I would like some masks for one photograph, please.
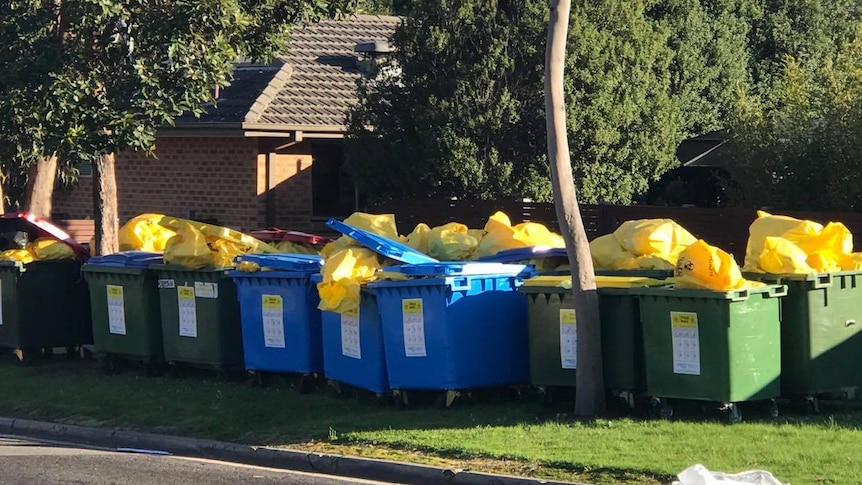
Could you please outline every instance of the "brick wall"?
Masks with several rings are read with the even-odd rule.
[[[312,201],[312,160],[310,143],[305,142],[275,151],[274,169],[271,177],[274,218],[273,222],[276,227],[292,230],[311,231]],[[268,153],[261,153],[257,159],[257,192],[259,200],[258,211],[258,220],[261,226],[266,225],[267,205],[267,171]]]
[[[122,152],[117,158],[118,203],[121,223],[139,213],[154,212],[198,219],[216,219],[220,224],[245,230],[258,229],[264,222],[259,219],[259,200],[257,188],[258,140],[253,138],[159,138],[154,159],[137,152]],[[77,188],[69,192],[58,191],[55,195],[54,212],[69,218],[93,218],[91,179],[82,178]]]

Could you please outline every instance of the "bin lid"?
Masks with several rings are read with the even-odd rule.
[[[70,246],[73,251],[78,258],[83,259],[89,258],[89,251],[76,241],[67,233],[58,227],[27,212],[12,212],[0,216],[0,233],[19,231],[26,232],[32,236],[35,233],[36,238],[49,238],[61,241]]]
[[[505,263],[510,263],[532,259],[558,257],[563,257],[567,258],[567,253],[565,248],[553,248],[546,246],[529,246],[518,248],[508,249],[500,251],[493,255],[480,257],[476,261],[481,261]]]
[[[333,240],[327,237],[296,231],[289,231],[272,227],[264,230],[250,232],[252,236],[264,242],[272,242],[285,241],[305,243],[315,245],[328,243]]]
[[[598,276],[633,277],[643,277],[655,279],[666,279],[674,277],[674,270],[610,270],[596,269],[594,273]]]
[[[151,264],[158,264],[163,262],[163,255],[160,253],[137,251],[125,251],[107,255],[90,258],[87,263],[90,266],[129,268],[138,268],[145,269]]]
[[[724,291],[680,288],[669,286],[645,288],[632,288],[631,293],[641,296],[654,296],[685,299],[714,299],[736,301],[740,301],[747,300],[750,295],[759,294],[763,294],[767,297],[782,297],[787,295],[787,287],[783,285],[771,285],[759,284],[745,289]]]
[[[596,284],[598,289],[613,288],[622,288],[651,287],[668,285],[672,282],[668,280],[660,280],[644,277],[596,276]],[[523,286],[526,292],[530,288],[546,288],[563,289],[568,290],[572,288],[572,281],[571,276],[536,276],[525,281]]]
[[[438,262],[432,263],[409,264],[387,267],[386,271],[401,273],[405,275],[417,277],[424,276],[461,276],[482,275],[505,276],[521,276],[528,277],[534,275],[534,268],[530,265],[525,265],[481,262]]]
[[[311,273],[315,273],[320,271],[323,263],[321,257],[317,255],[295,254],[246,254],[236,257],[237,262],[252,262],[257,264],[262,267],[278,270]]]
[[[334,219],[330,219],[327,223],[327,226],[355,240],[365,246],[384,256],[406,264],[437,263],[437,260],[414,249],[408,246],[393,240],[371,233]]]

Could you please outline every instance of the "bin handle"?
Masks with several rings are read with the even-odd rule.
[[[848,328],[857,324],[856,320],[851,319],[846,321],[845,322],[845,328]]]
[[[816,275],[816,279],[814,285],[814,289],[819,289],[826,288],[832,286],[832,273],[827,273],[823,274]]]
[[[735,301],[734,302],[747,300],[749,297],[749,292],[746,288],[741,290],[737,290],[732,293],[731,301]]]
[[[462,291],[470,289],[470,277],[453,277],[449,279],[449,285],[451,290],[456,291]]]
[[[769,297],[782,297],[787,295],[787,285],[781,285],[770,289],[767,295]]]

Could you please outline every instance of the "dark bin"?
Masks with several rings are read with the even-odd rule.
[[[164,361],[160,304],[156,273],[147,269],[149,265],[162,263],[162,254],[130,251],[90,259],[81,269],[89,286],[95,349],[101,355],[109,372],[116,366],[116,358],[146,363],[152,371]]]
[[[576,383],[576,321],[570,277],[540,276],[527,281],[519,290],[528,297],[531,384],[545,387],[545,397],[549,400],[555,387],[574,387]],[[646,390],[639,303],[638,297],[629,293],[629,288],[636,287],[667,285],[671,282],[646,278],[612,277],[597,276],[600,311],[605,388],[613,394],[625,398],[630,407],[634,405],[634,395]]]
[[[181,363],[227,371],[244,370],[244,365],[239,303],[235,285],[228,273],[230,269],[218,268],[207,268],[191,270],[175,265],[151,265],[150,269],[156,272],[159,291],[165,360],[171,364]]]
[[[862,271],[847,271],[822,274],[781,276],[758,274],[746,274],[747,278],[786,285],[788,289],[787,296],[782,299],[783,318],[782,325],[782,395],[815,398],[819,394],[839,392],[845,389],[862,386],[862,290]],[[811,404],[818,408],[818,402],[812,399]]]
[[[666,288],[632,288],[632,293],[639,295],[643,331],[648,395],[658,398],[663,416],[668,417],[673,413],[666,398],[712,401],[722,404],[731,423],[740,420],[741,416],[737,403],[758,400],[773,400],[780,395],[781,363],[781,317],[780,298],[786,294],[785,286],[768,286],[759,288],[724,292],[718,291]]]

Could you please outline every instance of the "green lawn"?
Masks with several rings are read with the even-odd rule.
[[[717,414],[704,413],[700,406],[678,407],[679,418],[669,422],[626,418],[578,422],[564,416],[565,409],[549,410],[533,395],[515,397],[504,393],[461,400],[447,412],[434,409],[432,395],[411,410],[399,411],[361,392],[339,395],[322,385],[310,395],[300,395],[293,380],[281,380],[265,390],[240,382],[217,382],[203,374],[183,379],[148,378],[135,371],[104,377],[92,362],[53,360],[21,368],[5,357],[0,359],[0,415],[53,420],[84,425],[117,427],[239,442],[392,458],[461,467],[599,483],[668,483],[677,472],[697,462],[713,470],[732,471],[760,468],[772,471],[780,480],[795,484],[862,483],[862,435],[857,428],[862,422],[862,402],[824,404],[824,414],[810,419],[785,412],[775,424],[753,409],[744,409],[746,422],[730,426],[721,423]]]

